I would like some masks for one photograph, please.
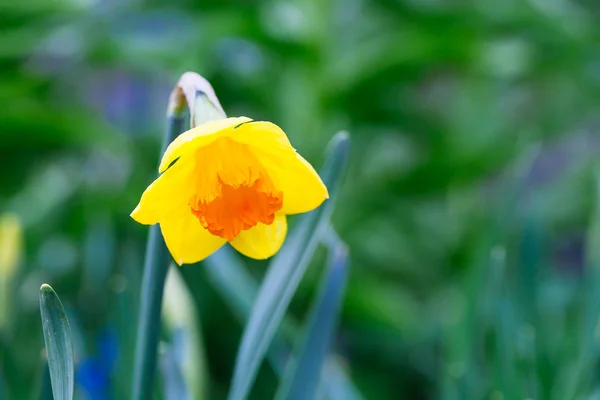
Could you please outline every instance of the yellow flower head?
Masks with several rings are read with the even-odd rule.
[[[245,116],[208,122],[182,134],[171,143],[164,154],[159,167],[160,176],[145,190],[138,205],[130,216],[138,222],[144,224],[160,224],[167,247],[178,264],[199,262],[227,242],[246,256],[257,259],[268,258],[277,252],[283,243],[287,229],[286,215],[306,212],[316,208],[328,197],[327,189],[311,165],[294,150],[284,132],[277,126],[268,122],[253,121]]]

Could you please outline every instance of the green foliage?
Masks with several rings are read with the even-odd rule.
[[[324,148],[337,130],[352,131],[353,149],[348,176],[333,215],[333,225],[352,253],[347,289],[335,345],[337,363],[326,363],[326,371],[343,365],[366,399],[523,397],[590,398],[597,394],[596,285],[598,221],[595,181],[597,172],[598,69],[600,8],[596,1],[480,1],[342,0],[186,2],[0,1],[0,101],[1,209],[15,211],[25,223],[25,253],[8,300],[11,318],[0,329],[0,397],[21,400],[37,398],[44,373],[37,290],[43,281],[53,282],[69,314],[76,353],[83,359],[103,351],[96,339],[107,325],[119,340],[119,356],[106,390],[118,399],[129,398],[144,245],[148,231],[127,219],[142,191],[154,178],[168,95],[176,79],[186,70],[198,71],[212,82],[227,113],[272,121],[283,128],[298,151],[317,167],[322,165]],[[194,298],[209,366],[208,398],[226,398],[243,327],[205,270],[209,262],[181,269]],[[317,251],[290,305],[289,317],[303,321],[320,278],[321,252]],[[259,371],[251,399],[272,398],[279,380],[268,362]],[[254,282],[262,282],[267,263],[243,261]]]
[[[294,359],[290,360],[286,374],[282,380],[276,399],[312,399],[316,398],[319,386],[327,380],[327,375],[322,373],[334,334],[345,285],[348,262],[348,250],[335,235],[331,229],[326,238],[328,242],[330,254],[326,275],[323,280],[318,298],[314,305],[310,315],[306,330]]]
[[[70,326],[63,306],[58,296],[49,285],[45,284],[40,287],[40,309],[50,377],[53,396],[54,400],[72,400],[74,387],[74,360]]]

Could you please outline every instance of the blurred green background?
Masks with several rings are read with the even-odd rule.
[[[16,270],[0,263],[0,399],[37,399],[43,382],[43,342],[38,303],[38,286],[46,281],[59,293],[71,320],[77,363],[77,397],[83,399],[126,399],[129,395],[141,274],[147,229],[128,218],[144,188],[155,178],[169,92],[183,71],[196,71],[211,81],[228,115],[273,121],[285,130],[296,149],[318,168],[322,165],[325,145],[337,130],[348,130],[353,140],[350,170],[334,214],[334,226],[351,251],[350,275],[334,350],[366,399],[600,399],[600,346],[597,328],[600,305],[600,136],[600,3],[590,0],[380,0],[222,1],[0,0],[0,211],[17,214],[23,229],[22,252]],[[181,269],[194,300],[203,352],[208,399],[225,398],[243,328],[198,264]],[[311,305],[324,256],[319,251],[289,310],[302,321]],[[266,362],[253,389],[255,399],[271,398],[278,380]],[[266,263],[247,260],[249,271],[260,280]],[[0,251],[9,252],[13,245],[0,244]]]

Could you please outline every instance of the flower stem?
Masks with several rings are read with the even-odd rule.
[[[141,292],[140,311],[138,323],[133,382],[132,400],[152,399],[153,384],[156,372],[158,343],[161,325],[161,314],[164,286],[171,259],[160,230],[159,224],[150,227],[145,260]],[[183,107],[175,106],[171,101],[168,114],[168,123],[164,139],[162,155],[166,148],[184,129],[185,119]]]
[[[132,400],[145,400],[153,398],[153,383],[157,371],[158,343],[161,327],[161,313],[165,282],[171,259],[169,252],[165,245],[159,225],[152,225],[150,229],[146,253],[141,291],[141,297],[134,364]],[[193,72],[186,72],[180,78],[171,94],[167,112],[168,122],[161,155],[173,140],[186,129],[185,124],[187,119],[191,128],[211,120],[225,118],[225,114],[211,85],[206,79]],[[188,109],[189,115],[185,114]]]

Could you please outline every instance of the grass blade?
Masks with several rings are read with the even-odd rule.
[[[347,275],[348,255],[347,247],[333,233],[330,243],[330,249],[329,268],[323,281],[319,296],[309,318],[308,328],[300,348],[298,359],[290,364],[276,398],[280,400],[309,400],[315,398],[320,381],[322,371],[328,351],[332,341],[340,310]]]
[[[216,289],[220,291],[239,321],[245,325],[252,309],[252,305],[257,296],[258,290],[258,284],[254,279],[245,269],[240,259],[230,247],[224,246],[210,257],[204,261],[205,269],[209,280]],[[274,371],[279,375],[283,375],[283,370],[287,357],[291,354],[291,350],[283,336],[288,338],[293,337],[296,330],[296,324],[289,320],[284,319],[280,330],[283,335],[276,334],[269,347],[267,357]]]
[[[74,368],[73,349],[69,324],[64,308],[58,296],[49,285],[45,284],[40,287],[40,307],[44,337],[51,380],[53,396],[55,400],[72,400],[74,387]]]
[[[240,322],[245,325],[251,310],[252,306],[258,292],[258,282],[246,271],[240,258],[230,247],[224,246],[204,261],[204,269],[208,279],[224,298]],[[362,396],[349,378],[337,359],[332,358],[327,360],[323,373],[324,393],[326,398],[336,400],[355,400],[362,399]],[[279,331],[282,336],[276,335],[269,348],[267,357],[275,372],[281,376],[283,369],[282,365],[285,360],[282,356],[291,354],[291,348],[290,343],[295,339],[298,323],[288,315],[283,319]]]
[[[242,339],[236,362],[229,399],[238,400],[246,398],[262,361],[290,302],[321,238],[322,232],[327,226],[333,207],[338,187],[343,178],[348,158],[350,139],[346,133],[340,132],[332,139],[325,167],[321,176],[329,190],[331,199],[315,210],[305,215],[294,233],[273,260],[262,284]]]

